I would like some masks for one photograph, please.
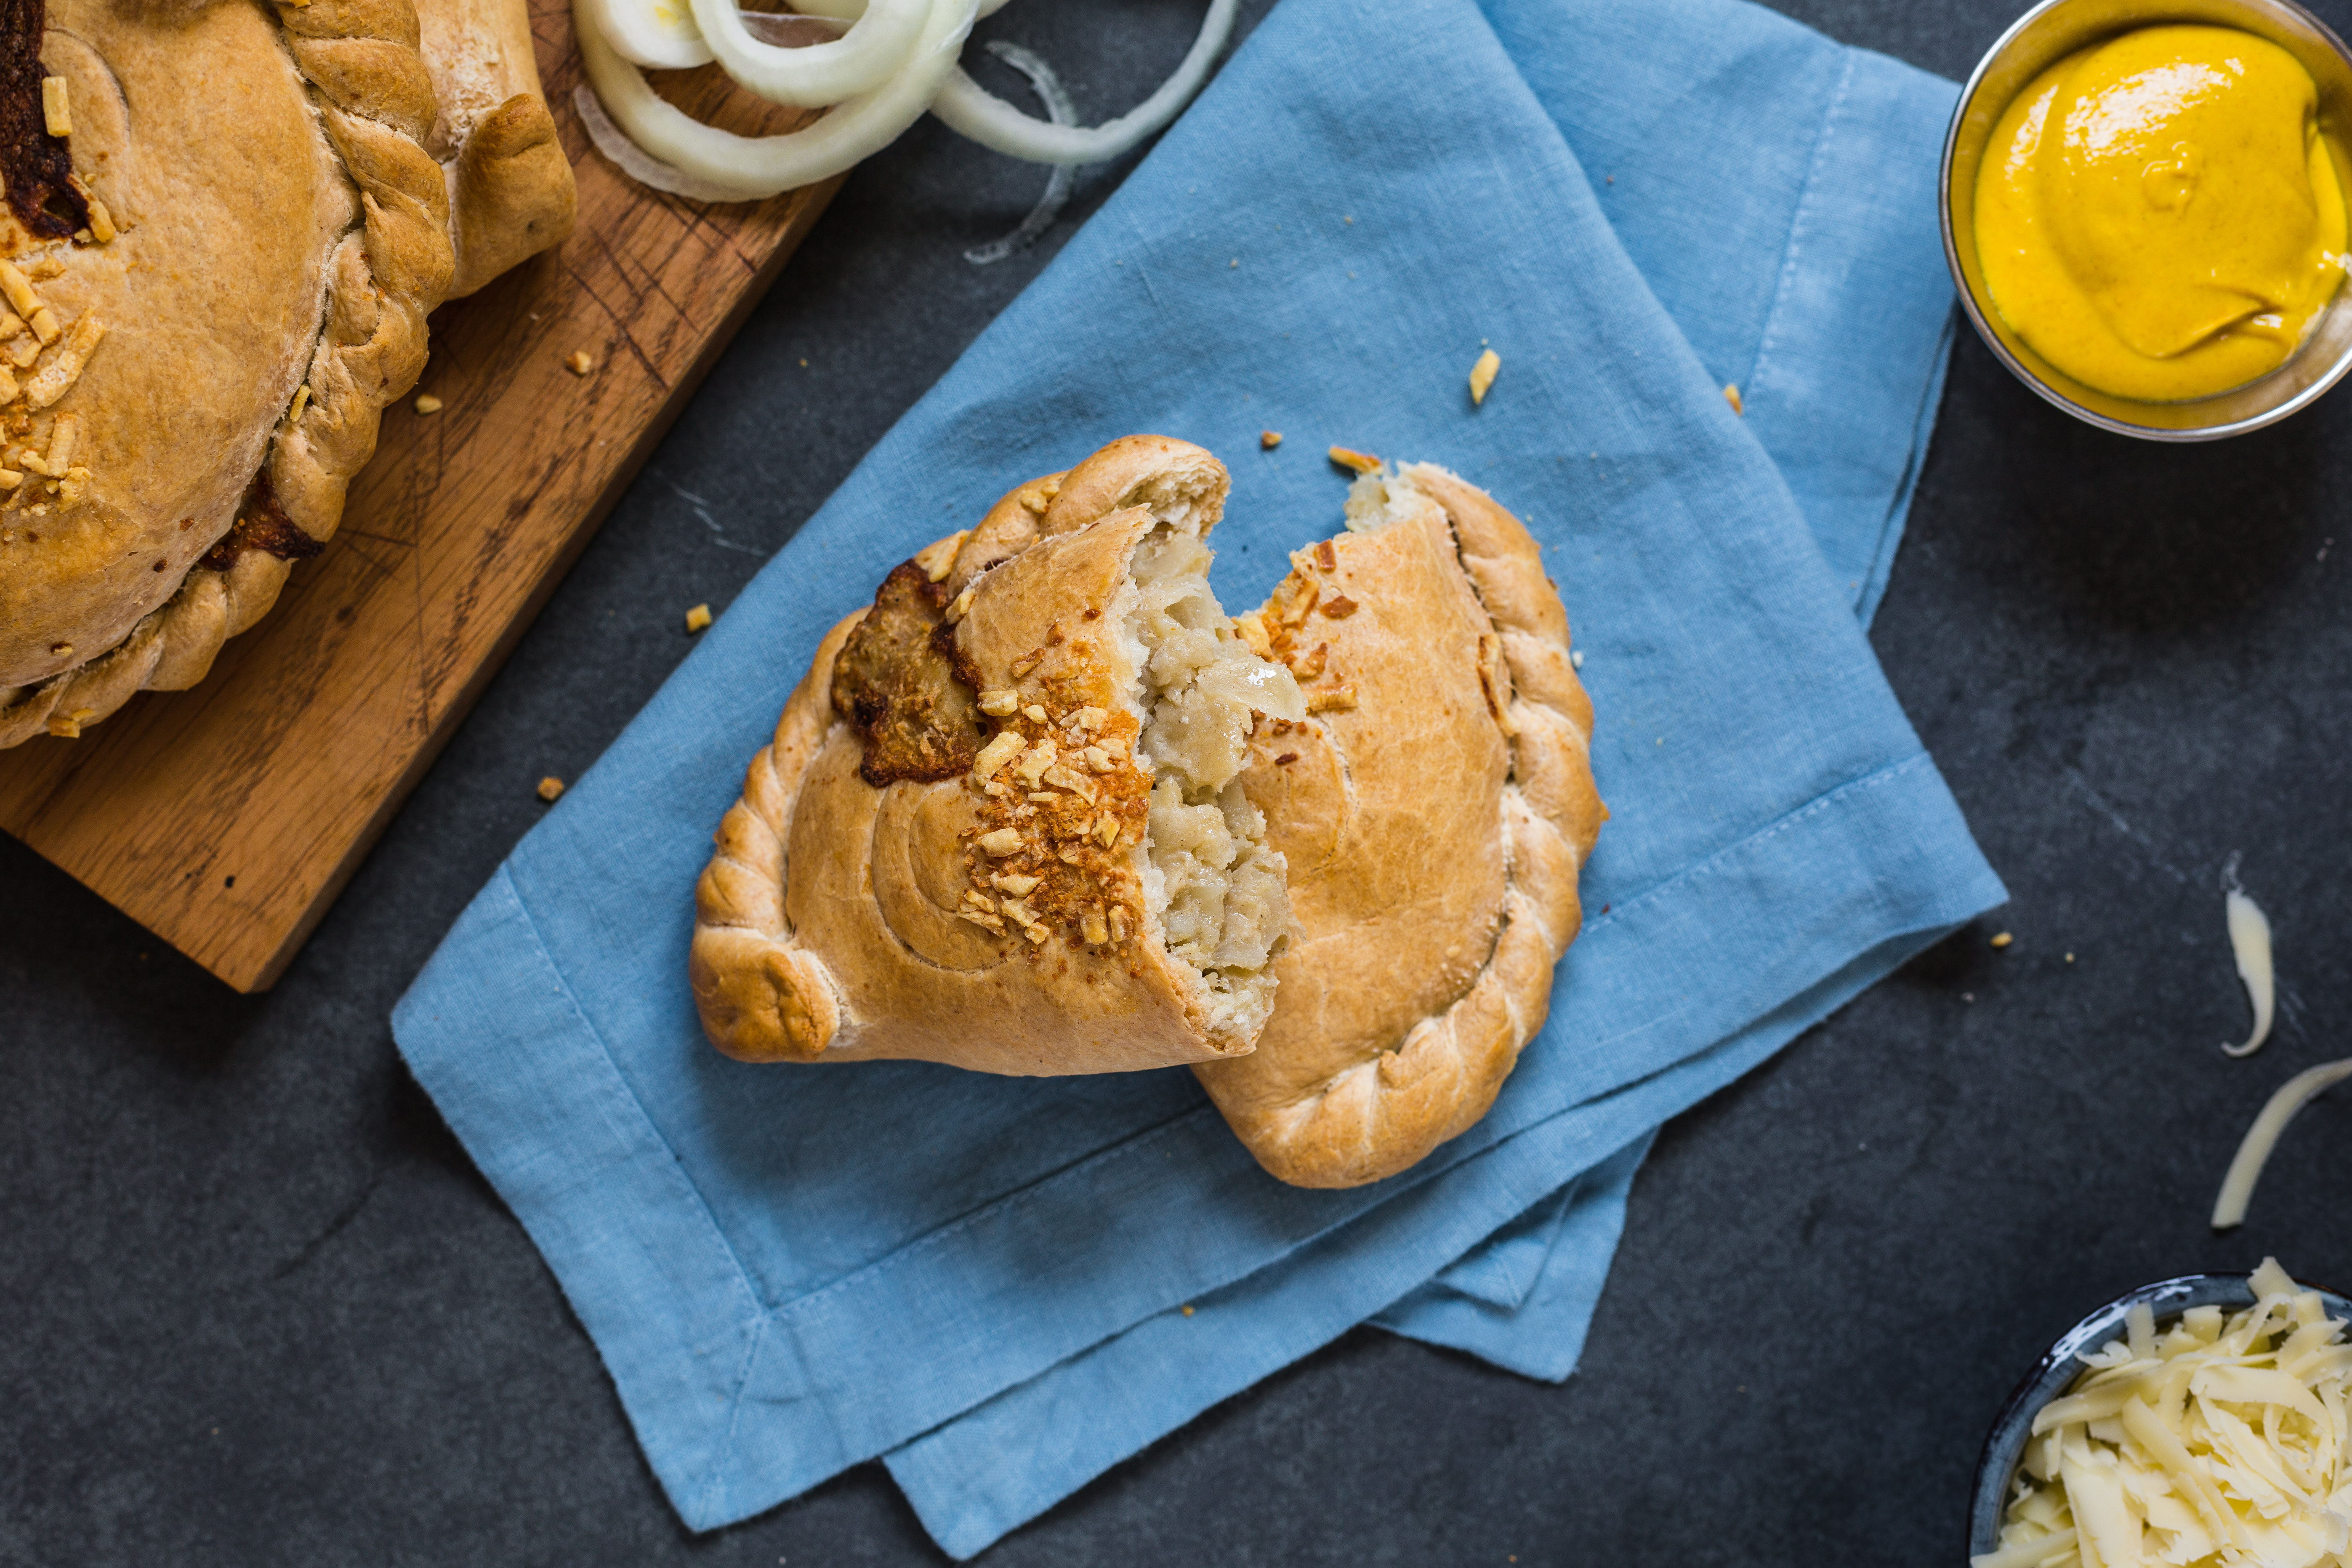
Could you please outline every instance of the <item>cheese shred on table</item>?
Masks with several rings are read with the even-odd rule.
[[[2352,1346],[2342,1342],[2346,1322],[2327,1318],[2319,1294],[2300,1288],[2270,1258],[2249,1279],[2258,1301],[2226,1320],[2217,1306],[2193,1307],[2160,1332],[2147,1305],[2130,1308],[2124,1338],[2084,1357],[2084,1373],[2037,1415],[1995,1551],[1970,1558],[1974,1568],[2346,1568],[2352,1558],[2352,1470],[2347,1470],[2347,1382],[2352,1382]]]

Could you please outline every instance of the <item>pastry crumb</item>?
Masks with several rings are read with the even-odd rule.
[[[1727,384],[1723,389],[1723,395],[1735,415],[1744,416],[1744,402],[1739,390],[1736,384]]]
[[[1468,384],[1474,405],[1481,405],[1499,370],[1500,359],[1496,352],[1489,347],[1481,353],[1469,373]]]
[[[1188,1318],[1193,1316],[1195,1309],[1191,1304],[1186,1304],[1181,1307],[1181,1315]]]
[[[1262,430],[1260,444],[1262,449],[1270,451],[1279,447],[1283,439],[1281,433],[1271,429]]]
[[[415,412],[421,416],[430,416],[440,412],[446,405],[443,400],[432,394],[420,394],[414,400]],[[297,413],[299,417],[299,406],[298,402]]]
[[[1991,937],[1989,944],[1995,949],[2004,949],[2012,944],[2014,939],[2012,933],[2006,931],[2001,931]]]
[[[713,623],[713,617],[707,602],[691,607],[685,615],[685,626],[688,633],[698,633],[709,627]]]
[[[535,788],[539,798],[545,802],[553,803],[563,794],[566,786],[562,780],[552,775],[543,776]]]
[[[1584,663],[1584,652],[1580,648],[1571,652],[1570,657],[1572,667],[1580,669]]]
[[[596,363],[593,355],[584,350],[576,350],[564,362],[567,368],[576,375],[584,377],[590,374]]]
[[[1360,475],[1369,474],[1378,471],[1382,465],[1380,458],[1372,454],[1335,446],[1328,447],[1328,457],[1332,463]]]

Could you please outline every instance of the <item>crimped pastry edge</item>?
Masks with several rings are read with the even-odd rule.
[[[1480,489],[1434,464],[1408,464],[1397,470],[1444,510],[1463,571],[1499,640],[1500,667],[1510,686],[1503,728],[1512,752],[1497,827],[1507,847],[1500,925],[1488,960],[1453,1003],[1394,1041],[1329,1073],[1283,1105],[1253,1105],[1243,1090],[1272,1065],[1265,1040],[1252,1057],[1195,1066],[1195,1072],[1237,1136],[1266,1172],[1289,1184],[1324,1189],[1359,1186],[1406,1170],[1481,1119],[1548,1014],[1555,966],[1581,925],[1577,879],[1608,815],[1590,770],[1592,709],[1572,664],[1565,610],[1542,569],[1536,543],[1517,518]]]
[[[753,754],[740,797],[720,819],[712,857],[698,882],[688,975],[705,1033],[717,1050],[741,1060],[810,1062],[860,1059],[859,1052],[832,1049],[846,1014],[840,984],[821,957],[803,947],[784,907],[789,871],[787,849],[802,783],[835,724],[830,697],[835,661],[866,611],[860,608],[836,624],[822,641],[807,673],[788,699],[771,743]],[[974,527],[929,544],[913,559],[960,595],[985,572],[1045,540],[1076,531],[1125,508],[1192,491],[1204,534],[1221,516],[1228,482],[1214,457],[1189,443],[1155,436],[1132,436],[1108,443],[1071,469],[1014,486]],[[1160,1060],[1161,1066],[1233,1049],[1203,1040],[1196,1057]]]
[[[416,384],[426,359],[428,315],[445,299],[473,290],[528,255],[569,237],[577,196],[547,108],[539,94],[515,94],[482,120],[444,168],[421,144],[431,127],[433,96],[413,0],[311,0],[306,5],[277,4],[281,40],[308,86],[323,132],[361,195],[362,219],[330,253],[320,331],[303,384],[310,391],[299,417],[280,420],[260,468],[287,518],[321,546],[337,530],[350,483],[373,455],[382,413]],[[248,548],[226,571],[192,564],[175,593],[110,647],[0,703],[0,749],[8,749],[66,721],[70,735],[111,715],[141,689],[183,690],[203,680],[226,640],[250,628],[272,608],[291,570],[289,561]],[[357,46],[358,63],[338,56],[338,47]],[[461,276],[457,241],[469,252]]]

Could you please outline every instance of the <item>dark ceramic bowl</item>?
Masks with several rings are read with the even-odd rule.
[[[2190,1308],[2212,1304],[2231,1314],[2253,1304],[2254,1297],[2244,1275],[2194,1274],[2140,1287],[2095,1310],[2061,1337],[2011,1393],[1990,1428],[1980,1456],[1969,1513],[1969,1556],[1995,1551],[2011,1482],[2028,1442],[2034,1415],[2084,1371],[2078,1356],[2124,1337],[2126,1314],[2133,1305],[2148,1304],[2160,1329]],[[2296,1282],[2319,1293],[2330,1317],[2352,1320],[2352,1302],[2333,1291],[2300,1279]]]

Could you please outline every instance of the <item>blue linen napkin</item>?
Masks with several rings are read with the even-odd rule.
[[[1369,1318],[1555,1378],[1572,1367],[1649,1134],[1945,931],[2004,896],[1877,671],[1854,614],[1882,584],[1932,411],[1949,297],[1932,268],[1932,205],[1898,200],[1949,89],[1727,0],[1658,0],[1631,34],[1594,7],[1462,0],[1286,0],[1099,214],[755,580],[661,692],[484,889],[395,1013],[394,1032],[414,1070],[541,1247],[607,1363],[653,1468],[688,1523],[703,1530],[752,1514],[862,1459],[882,1455],[941,1545],[964,1556],[1216,1400]],[[1337,527],[1342,487],[1319,458],[1330,441],[1444,463],[1496,492],[1546,542],[1600,710],[1594,763],[1615,814],[1585,879],[1588,928],[1561,967],[1550,1021],[1482,1124],[1402,1177],[1352,1193],[1303,1193],[1264,1177],[1182,1071],[1024,1082],[919,1064],[751,1068],[704,1047],[683,980],[692,887],[714,825],[824,629],[915,547],[973,519],[1008,486],[1136,428],[1200,439],[1235,470],[1215,579],[1229,606],[1257,602],[1297,546]],[[1637,138],[1607,216],[1584,170],[1616,92],[1653,115],[1670,99],[1754,166],[1723,193]],[[1484,339],[1505,358],[1494,394],[1473,410],[1463,380]],[[1701,247],[1651,208],[1715,201]],[[1717,387],[1744,373],[1751,418],[1734,417]]]

